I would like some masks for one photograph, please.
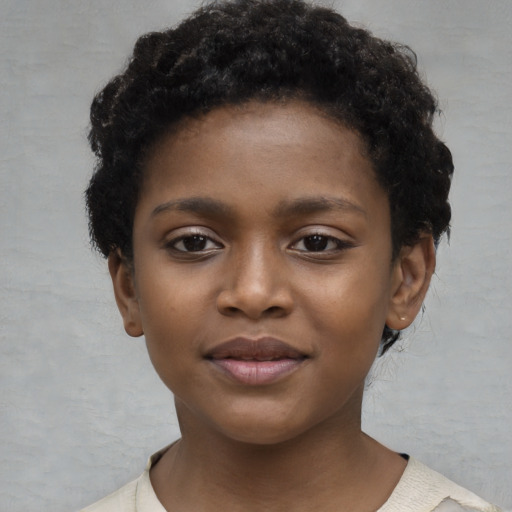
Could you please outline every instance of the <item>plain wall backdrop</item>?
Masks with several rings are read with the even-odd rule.
[[[147,456],[179,436],[171,395],[153,372],[142,340],[125,336],[114,302],[105,262],[90,251],[82,195],[94,163],[86,142],[89,106],[94,93],[124,64],[138,34],[172,25],[198,5],[195,1],[178,0],[0,0],[0,302],[0,509],[4,512],[49,510],[56,512],[77,510],[119,487],[142,472]],[[438,267],[423,314],[402,345],[404,351],[394,350],[378,362],[366,399],[363,419],[365,430],[396,450],[409,453],[486,498],[512,510],[512,365],[512,174],[510,168],[512,160],[512,2],[508,0],[338,0],[332,4],[351,21],[368,27],[377,35],[409,44],[418,54],[420,70],[438,94],[444,113],[438,122],[439,132],[453,152],[456,168],[452,196],[453,214],[451,242],[439,248]]]

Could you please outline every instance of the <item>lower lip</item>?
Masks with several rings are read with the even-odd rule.
[[[250,385],[263,385],[272,383],[286,375],[291,373],[300,367],[304,360],[302,359],[284,359],[268,361],[241,360],[228,358],[226,359],[212,359],[211,362],[218,367],[235,380],[243,384]]]

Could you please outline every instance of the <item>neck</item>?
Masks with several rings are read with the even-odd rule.
[[[167,510],[239,511],[323,510],[337,507],[341,510],[374,510],[380,507],[391,493],[403,471],[406,462],[361,432],[359,414],[355,420],[334,417],[291,439],[273,444],[256,444],[234,440],[198,422],[189,411],[177,404],[177,408],[183,435],[182,439],[169,450],[152,470],[151,478],[156,494]]]

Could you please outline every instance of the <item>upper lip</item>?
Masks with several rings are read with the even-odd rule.
[[[245,360],[268,361],[282,359],[305,359],[307,355],[288,344],[278,339],[270,337],[262,337],[257,339],[253,339],[244,337],[236,337],[220,344],[207,352],[206,358],[211,359],[225,359],[227,358]]]

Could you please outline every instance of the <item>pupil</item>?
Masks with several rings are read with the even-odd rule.
[[[194,236],[187,237],[183,239],[183,245],[187,251],[200,251],[204,249],[206,244],[206,237],[199,235],[192,235]]]
[[[304,243],[305,246],[308,251],[323,251],[327,247],[328,241],[327,237],[319,235],[313,235],[305,238]]]

